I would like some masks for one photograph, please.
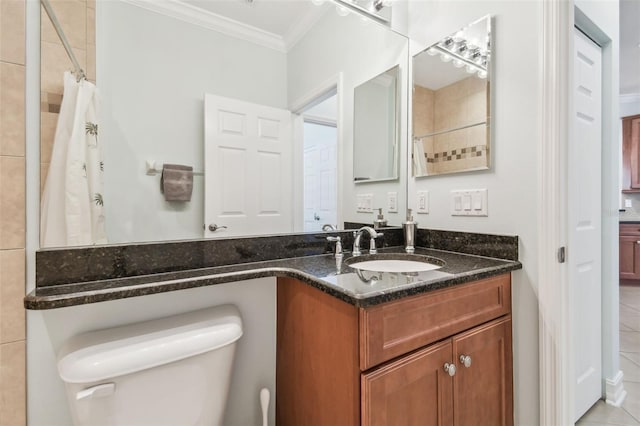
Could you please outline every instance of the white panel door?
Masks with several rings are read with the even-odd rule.
[[[578,30],[574,28],[574,71],[572,137],[569,143],[568,196],[569,229],[568,262],[573,308],[573,325],[575,400],[574,420],[580,418],[602,395],[601,338],[601,179],[601,49]]]
[[[214,95],[205,94],[205,237],[224,237],[292,232],[293,227],[292,196],[292,149],[291,116],[289,111]],[[214,224],[219,228],[215,231],[210,231],[209,226]]]
[[[337,225],[337,130],[335,126],[305,122],[304,127],[304,205],[304,232],[320,231],[325,224]]]

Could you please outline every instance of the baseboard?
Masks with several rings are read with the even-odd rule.
[[[624,389],[623,382],[623,376],[624,376],[622,371],[618,371],[618,372],[613,379],[605,379],[606,393],[605,395],[607,404],[618,407],[621,406],[627,395],[627,393]]]

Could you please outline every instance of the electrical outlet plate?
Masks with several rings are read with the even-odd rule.
[[[398,211],[397,192],[388,192],[387,195],[387,212],[390,213],[397,213]]]
[[[417,193],[416,206],[416,213],[421,214],[428,214],[429,212],[429,192],[427,191],[418,191]]]
[[[626,199],[624,200],[625,204],[625,208],[631,208],[632,206],[632,200],[630,199]]]
[[[487,199],[488,201],[487,189],[476,189],[474,190],[461,190],[451,191],[451,216],[488,216]]]

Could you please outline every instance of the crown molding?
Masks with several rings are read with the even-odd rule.
[[[122,0],[123,2],[195,25],[221,33],[232,37],[241,39],[255,44],[282,52],[287,52],[287,46],[283,38],[277,35],[194,6],[185,3],[179,0]]]
[[[619,95],[619,102],[622,103],[640,103],[640,93],[632,93],[630,94],[623,94]]]
[[[326,3],[319,6],[317,6],[309,10],[309,12],[294,24],[283,37],[285,49],[287,52],[296,45],[310,29],[314,27],[315,25],[329,9]]]

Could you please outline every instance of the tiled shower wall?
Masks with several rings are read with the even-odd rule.
[[[435,91],[419,86],[415,87],[414,94],[413,109],[419,113],[414,115],[414,135],[419,136],[423,145],[427,170],[427,174],[444,173],[458,170],[478,168],[486,165],[488,153],[486,147],[487,128],[483,125],[450,131],[466,125],[486,121],[488,113],[487,81],[474,77],[470,77]],[[430,137],[421,137],[434,132],[446,132]]]
[[[41,185],[42,190],[46,178],[50,163],[55,131],[62,99],[63,89],[63,72],[73,70],[73,65],[43,8],[42,12],[41,39]],[[49,0],[69,43],[72,47],[76,58],[85,72],[89,80],[95,82],[95,0]]]
[[[0,425],[26,426],[26,370],[25,313],[22,301],[25,291],[25,126],[25,0],[0,0]],[[73,68],[52,25],[43,10],[42,25],[42,55],[41,176],[44,181],[48,167],[63,86],[63,72]],[[49,0],[78,59],[91,80],[95,80],[95,0]]]
[[[26,425],[25,345],[25,313],[22,303],[25,291],[25,21],[25,0],[0,0],[0,425]]]

